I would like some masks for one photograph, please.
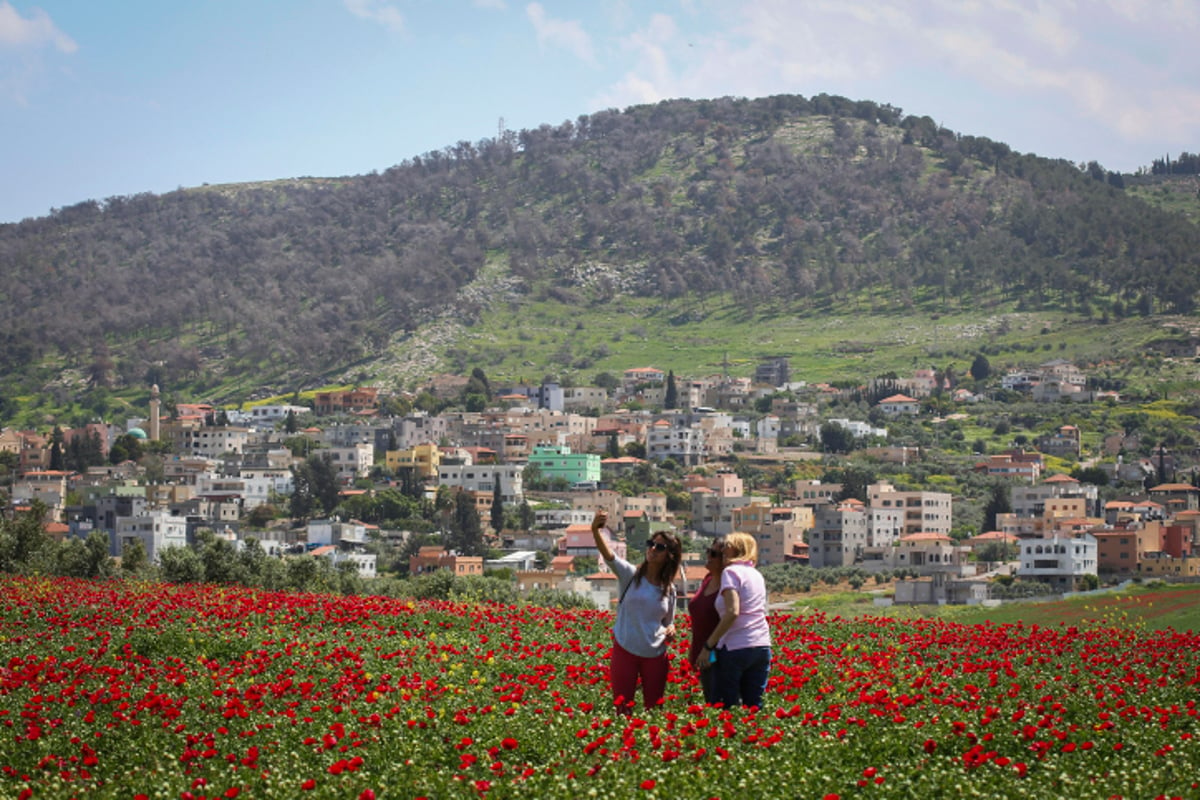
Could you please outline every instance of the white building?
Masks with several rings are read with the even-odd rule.
[[[270,502],[273,493],[280,496],[290,496],[294,490],[294,476],[290,470],[249,469],[241,471],[240,478],[243,484],[242,496],[244,509],[247,511]]]
[[[829,423],[838,425],[856,438],[863,439],[874,437],[887,439],[888,434],[887,428],[877,428],[863,421],[838,418],[828,420]]]
[[[1090,533],[1075,537],[1059,535],[1050,537],[1029,539],[1021,541],[1017,576],[1022,579],[1036,580],[1048,583],[1060,591],[1072,591],[1078,588],[1080,578],[1085,575],[1098,575],[1098,542]]]
[[[873,508],[882,508],[903,509],[905,517],[904,522],[904,533],[934,532],[948,535],[952,528],[952,497],[951,493],[919,491],[905,492],[896,490],[894,486],[885,482],[879,482],[868,487],[868,504]]]
[[[1013,391],[1029,391],[1040,382],[1042,374],[1023,370],[1013,370],[1001,378],[1001,387],[1006,390]]]
[[[180,428],[175,435],[175,445],[178,453],[185,457],[201,457],[215,459],[227,453],[241,454],[250,438],[252,432],[249,428],[230,426],[206,426],[194,428]]]
[[[449,426],[446,418],[439,416],[429,416],[425,414],[414,414],[395,421],[392,426],[396,449],[403,450],[409,450],[420,444],[442,442],[448,435]]]
[[[322,519],[324,520],[310,520],[307,526],[307,543],[312,544],[327,545],[331,544],[338,545],[342,544],[355,545],[365,544],[367,540],[366,533],[366,526],[356,521],[344,522],[337,520]]]
[[[868,510],[868,546],[889,546],[895,543],[905,534],[904,513],[902,509],[870,506]]]
[[[757,421],[757,436],[761,439],[778,439],[780,434],[781,426],[781,421],[779,417],[770,413]]]
[[[575,525],[588,525],[595,514],[594,510],[560,507],[545,507],[534,509],[535,527],[541,529],[560,529]]]
[[[283,422],[290,413],[297,417],[311,411],[308,407],[288,404],[267,405],[256,406],[243,413],[247,424],[257,428],[267,428],[274,427],[276,423]]]
[[[484,563],[485,569],[500,569],[507,568],[517,571],[531,571],[535,569],[538,556],[537,550],[519,550],[504,555],[496,559],[486,559]]]
[[[351,484],[355,479],[368,476],[372,467],[374,459],[374,444],[369,442],[360,442],[348,446],[332,447],[319,452],[329,455],[339,480],[342,484]]]
[[[170,515],[166,510],[149,511],[143,515],[117,518],[115,532],[117,552],[125,552],[126,547],[136,540],[141,542],[147,557],[150,561],[158,563],[160,552],[170,547],[187,547],[187,520],[183,517]]]
[[[920,403],[917,399],[901,394],[895,394],[878,402],[878,406],[884,414],[891,416],[906,415],[916,415],[920,413]]]
[[[670,419],[660,419],[651,426],[647,434],[647,458],[653,461],[662,461],[669,459],[685,466],[695,466],[705,462],[707,455],[706,433],[701,426],[690,424],[685,418],[674,416]]]
[[[473,464],[450,464],[442,463],[438,468],[438,484],[453,487],[459,487],[472,492],[493,492],[496,482],[500,483],[502,502],[506,504],[519,504],[524,501],[523,486],[523,466],[518,464],[479,465]]]
[[[377,558],[376,554],[360,552],[346,552],[332,546],[322,546],[312,551],[307,557],[316,557],[327,558],[335,569],[344,563],[353,565],[359,576],[365,578],[376,578],[376,564]]]

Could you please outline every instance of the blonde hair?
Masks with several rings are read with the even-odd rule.
[[[757,560],[757,542],[754,537],[749,534],[741,532],[734,532],[725,536],[724,543],[726,560],[730,562],[745,561],[755,564]]]

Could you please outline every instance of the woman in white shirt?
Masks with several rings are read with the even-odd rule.
[[[675,534],[665,531],[656,532],[647,543],[646,558],[638,567],[614,554],[610,544],[612,533],[606,528],[607,518],[605,512],[599,510],[590,525],[597,550],[618,578],[619,603],[613,631],[614,639],[610,669],[614,701],[620,713],[631,712],[639,678],[641,682],[645,709],[660,704],[665,691],[668,666],[667,645],[673,639],[676,598],[674,583],[682,561],[682,544]]]

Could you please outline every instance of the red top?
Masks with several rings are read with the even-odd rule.
[[[719,623],[720,617],[715,608],[715,602],[719,593],[705,595],[705,590],[713,578],[712,572],[704,577],[699,588],[689,601],[688,611],[691,618],[692,630],[692,639],[689,654],[689,664],[693,664],[707,640]]]

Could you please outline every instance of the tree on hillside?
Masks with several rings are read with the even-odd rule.
[[[981,353],[977,354],[970,368],[970,373],[973,379],[978,382],[982,382],[987,380],[991,373],[990,363],[985,355]]]
[[[678,394],[674,372],[670,370],[667,377],[663,408],[666,409],[676,409],[678,406]]]
[[[856,437],[846,428],[835,422],[825,422],[820,429],[820,440],[822,451],[826,453],[848,453],[855,449],[857,442]]]
[[[609,372],[602,372],[595,375],[593,379],[593,383],[596,387],[605,389],[607,391],[611,391],[617,388],[620,384],[619,380]]]
[[[979,561],[986,562],[1003,562],[1015,559],[1018,555],[1018,545],[1006,542],[990,542],[981,546],[975,550],[976,557]]]
[[[63,470],[65,465],[64,442],[64,434],[62,430],[59,426],[55,426],[52,432],[48,466],[50,470],[58,471]]]
[[[479,367],[475,367],[472,371],[467,387],[467,391],[476,391],[482,393],[488,400],[492,400],[492,392],[489,381],[483,369]]]
[[[504,509],[501,488],[501,482],[497,474],[493,489],[493,493],[491,509],[491,525],[492,529],[498,532],[504,528]]]
[[[98,432],[94,431],[89,435],[78,435],[73,437],[66,447],[65,465],[67,469],[82,473],[90,466],[98,466],[104,463],[104,457],[102,453],[102,443]]]
[[[984,508],[984,531],[993,531],[997,529],[997,515],[1012,512],[1009,487],[1006,483],[997,482],[992,485],[990,498]]]
[[[289,500],[289,514],[293,519],[302,521],[310,518],[316,505],[312,490],[311,471],[305,462],[292,466],[293,490]]]
[[[454,493],[453,511],[449,521],[449,531],[448,542],[451,547],[464,555],[481,557],[484,553],[482,524],[472,494],[466,491],[458,491]]]
[[[488,405],[492,398],[491,388],[486,375],[481,368],[477,367],[472,370],[471,375],[460,396],[460,400],[468,411],[475,412],[483,411]]]
[[[10,519],[0,514],[0,572],[10,573],[30,563],[39,551],[48,546],[50,541],[46,536],[43,523],[48,509],[42,501],[35,499],[30,505],[29,510]]]
[[[85,540],[72,537],[58,544],[55,554],[54,569],[56,574],[72,577],[91,579],[107,576],[113,572],[112,563],[108,553],[108,535],[99,531],[92,531]]]
[[[119,464],[125,461],[138,461],[142,457],[144,450],[141,440],[129,433],[118,436],[110,448],[109,453],[109,463],[114,464]]]
[[[340,495],[340,484],[335,466],[330,453],[321,453],[316,456],[308,459],[311,471],[312,488],[316,499],[323,513],[327,515],[331,513],[338,504]]]
[[[168,582],[177,584],[192,583],[198,583],[204,580],[204,565],[198,553],[190,547],[175,546],[164,549],[157,555],[163,579]]]
[[[527,464],[522,471],[522,484],[527,489],[536,490],[540,490],[544,488],[546,483],[541,467],[536,464]]]
[[[828,470],[821,481],[825,483],[838,483],[842,484],[842,489],[834,499],[837,503],[852,498],[867,502],[867,487],[874,483],[876,478],[873,472],[862,467],[853,466]]]
[[[1094,465],[1089,467],[1078,467],[1071,472],[1071,476],[1082,483],[1087,483],[1102,487],[1109,485],[1109,475],[1102,467]]]
[[[527,531],[532,530],[536,521],[535,512],[527,500],[523,500],[519,508],[520,524],[522,530]]]
[[[308,519],[315,511],[327,516],[337,507],[340,494],[340,487],[336,471],[329,453],[318,453],[293,467],[293,492],[291,497],[289,513],[295,519]]]
[[[121,569],[125,572],[136,575],[149,566],[149,562],[144,544],[140,538],[125,541],[121,554]]]

